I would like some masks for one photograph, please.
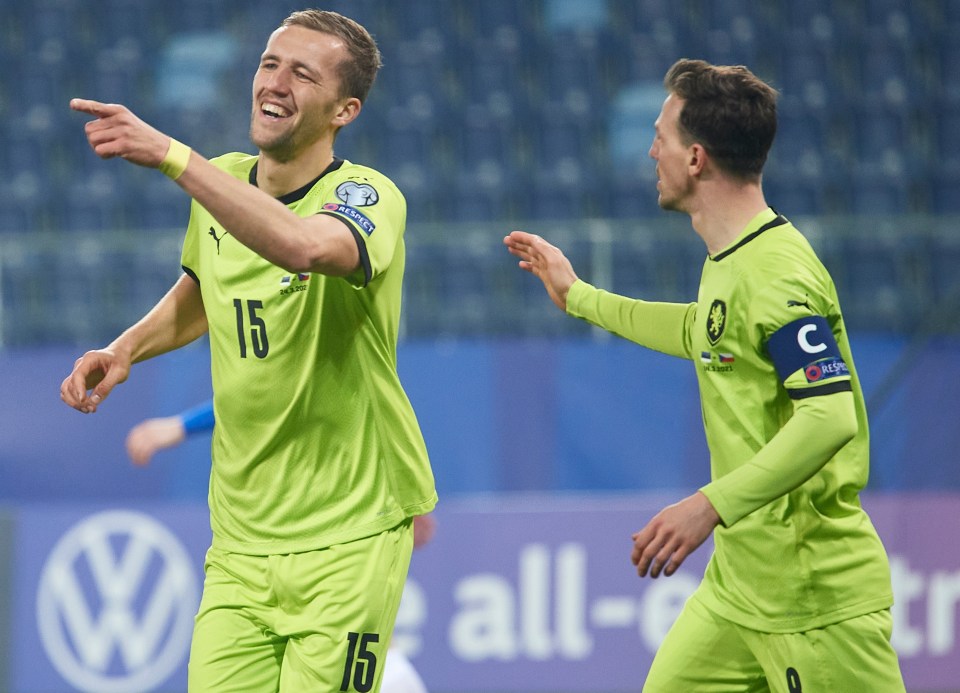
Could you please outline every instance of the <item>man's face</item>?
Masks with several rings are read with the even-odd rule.
[[[685,202],[692,190],[692,181],[688,172],[691,155],[691,148],[683,142],[680,131],[679,118],[684,102],[671,93],[665,100],[660,113],[655,123],[655,135],[649,154],[657,163],[656,170],[658,178],[657,189],[659,194],[658,203],[661,208],[666,210],[685,211]]]
[[[338,126],[333,121],[347,100],[340,95],[340,80],[336,71],[337,64],[348,56],[342,40],[334,36],[296,25],[278,28],[270,37],[253,80],[253,101],[250,132],[251,141],[262,151],[284,161],[294,158],[322,138],[334,132]]]

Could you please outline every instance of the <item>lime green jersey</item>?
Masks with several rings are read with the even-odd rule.
[[[223,550],[257,555],[302,552],[373,535],[432,509],[437,498],[423,437],[397,374],[396,353],[404,263],[405,200],[395,185],[378,171],[337,159],[319,178],[302,188],[278,199],[301,217],[326,213],[342,221],[352,232],[360,253],[361,267],[353,276],[342,278],[310,273],[293,273],[269,262],[234,239],[204,208],[194,201],[182,254],[183,268],[199,283],[209,328],[215,419],[209,499],[214,546]],[[257,157],[230,153],[213,161],[214,165],[255,185]]]
[[[728,248],[705,261],[697,303],[688,305],[646,303],[606,294],[578,281],[568,296],[568,311],[652,348],[693,360],[696,366],[704,425],[711,461],[711,483],[702,488],[724,522],[714,532],[715,550],[696,598],[714,612],[745,627],[768,632],[800,632],[888,607],[893,603],[887,555],[857,496],[868,478],[868,429],[864,404],[834,284],[807,241],[787,220],[768,209],[757,216]],[[857,433],[833,443],[831,423],[846,416]]]

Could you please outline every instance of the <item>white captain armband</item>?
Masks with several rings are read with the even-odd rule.
[[[778,329],[767,342],[767,348],[781,381],[785,383],[798,371],[802,371],[803,380],[793,379],[798,385],[805,380],[806,386],[787,388],[788,394],[794,399],[851,390],[850,373],[826,319],[821,316],[807,316],[794,321]]]

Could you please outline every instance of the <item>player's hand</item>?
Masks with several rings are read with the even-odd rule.
[[[436,520],[431,514],[414,516],[413,521],[414,545],[415,549],[419,548],[431,541],[435,532],[436,526]]]
[[[184,441],[186,434],[182,419],[178,416],[172,416],[148,419],[134,426],[128,434],[125,445],[129,456],[133,463],[140,466],[144,466],[148,464],[156,452],[179,444]]]
[[[652,578],[657,578],[662,573],[666,576],[673,575],[686,558],[703,543],[720,522],[720,518],[707,497],[699,491],[694,494],[662,510],[641,530],[632,536],[634,543],[631,559],[640,577],[644,577],[649,573]]]
[[[519,267],[537,276],[543,283],[550,298],[562,311],[566,312],[566,300],[569,289],[577,278],[570,262],[560,250],[537,235],[521,231],[513,231],[504,238],[504,243],[511,254],[520,258]]]
[[[60,389],[61,399],[68,405],[84,413],[93,413],[116,385],[125,381],[129,375],[130,363],[128,359],[121,358],[111,349],[88,351],[75,362],[73,370],[63,382]]]
[[[107,104],[96,101],[76,98],[70,101],[70,108],[93,116],[97,119],[85,123],[85,133],[89,143],[97,155],[105,159],[119,157],[142,166],[157,168],[164,159],[170,146],[170,137],[160,132],[140,119],[124,106],[117,104]]]

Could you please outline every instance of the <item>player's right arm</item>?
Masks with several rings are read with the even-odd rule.
[[[114,387],[127,379],[131,365],[178,348],[193,341],[206,332],[207,322],[199,287],[193,279],[184,274],[162,299],[139,321],[125,331],[105,348],[87,352],[75,362],[73,370],[61,385],[61,399],[68,405],[84,413],[93,413]]]
[[[537,276],[543,283],[551,299],[557,307],[567,313],[648,348],[683,358],[691,358],[692,352],[689,336],[695,314],[696,304],[658,303],[638,300],[602,291],[579,279],[568,260],[560,250],[537,235],[519,231],[514,231],[503,239],[509,252],[520,259],[519,267]]]

